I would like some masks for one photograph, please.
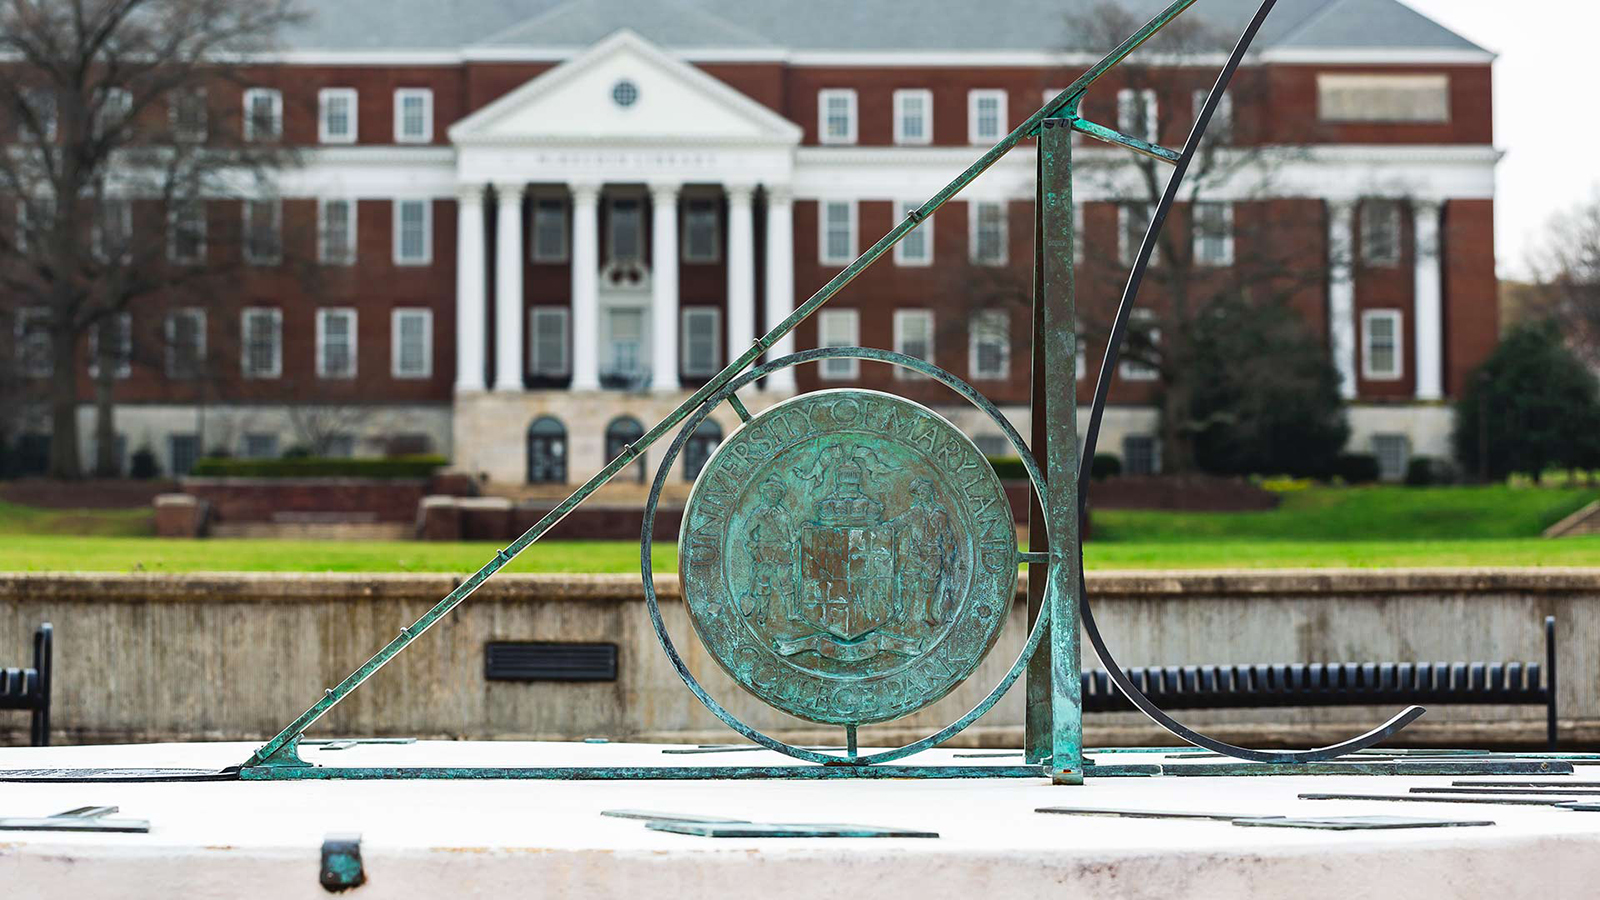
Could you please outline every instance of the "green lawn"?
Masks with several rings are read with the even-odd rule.
[[[1537,537],[1542,529],[1600,495],[1593,489],[1500,487],[1417,488],[1313,488],[1287,493],[1279,509],[1257,513],[1175,513],[1101,510],[1094,513],[1095,538],[1086,545],[1087,566],[1097,569],[1148,568],[1467,566],[1600,566],[1600,537],[1547,540]],[[40,510],[0,503],[0,571],[209,571],[468,572],[479,568],[499,548],[490,543],[427,543],[402,541],[168,540],[149,537],[150,515],[144,510],[82,511]],[[534,545],[506,569],[511,572],[638,572],[638,544],[629,541],[547,542]],[[676,570],[676,547],[669,543],[656,545],[653,563],[659,572]]]

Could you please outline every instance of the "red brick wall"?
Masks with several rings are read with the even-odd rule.
[[[1493,200],[1453,200],[1445,206],[1442,236],[1446,265],[1444,275],[1444,326],[1447,342],[1444,355],[1445,389],[1448,396],[1458,396],[1464,390],[1471,372],[1493,351],[1499,336],[1498,286],[1494,266],[1494,217]]]
[[[408,522],[414,520],[419,502],[427,491],[428,481],[421,479],[311,479],[188,478],[180,480],[182,491],[210,503],[213,523],[272,522],[278,514],[315,513],[369,514],[377,522]]]

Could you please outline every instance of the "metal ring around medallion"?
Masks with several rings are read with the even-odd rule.
[[[713,699],[685,665],[665,627],[653,581],[652,551],[654,522],[661,493],[670,470],[689,437],[715,408],[730,398],[735,391],[772,372],[795,365],[829,359],[867,359],[911,369],[940,382],[984,412],[995,422],[1017,453],[1035,488],[1042,492],[1043,478],[1025,442],[996,407],[969,385],[949,373],[916,358],[888,351],[854,347],[805,351],[755,367],[707,398],[685,421],[659,465],[646,506],[641,537],[641,569],[646,599],[653,627],[675,671],[701,702],[730,728],[761,745],[801,760],[825,764],[865,765],[903,758],[946,741],[988,711],[1021,676],[1047,629],[1048,615],[1039,616],[1029,634],[1027,641],[1006,675],[980,703],[944,728],[920,740],[876,754],[854,758],[820,753],[772,738],[746,724]],[[891,715],[859,721],[887,721],[913,711],[916,706]],[[1012,604],[1009,590],[1005,605],[996,619],[1001,622]],[[1009,570],[1014,573],[1017,558],[1012,544]],[[802,394],[795,401],[815,394]],[[835,724],[853,724],[834,719]]]

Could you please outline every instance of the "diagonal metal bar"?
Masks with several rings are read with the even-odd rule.
[[[1037,132],[1044,119],[1073,99],[1198,0],[1175,0],[1054,98],[1009,133],[936,194],[910,214],[804,302],[639,439],[457,587],[359,667],[272,738],[254,751],[244,766],[260,765],[281,751],[290,752],[297,737],[474,592],[485,581],[560,522],[597,489],[603,486],[702,404],[760,358],[767,349],[821,307],[924,220],[1000,160],[1022,140]]]
[[[1075,118],[1070,121],[1074,129],[1096,139],[1123,147],[1141,155],[1174,165],[1182,158],[1180,153],[1159,145],[1081,118]]]

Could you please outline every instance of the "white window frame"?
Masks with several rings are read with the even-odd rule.
[[[357,142],[358,133],[358,91],[354,88],[346,87],[322,88],[318,94],[318,137],[321,144],[353,144]],[[333,100],[343,100],[347,102],[348,118],[348,129],[346,134],[333,134],[330,129],[330,107]]]
[[[36,118],[43,118],[44,132],[42,136],[44,142],[51,143],[56,142],[59,131],[59,98],[52,88],[25,88],[21,93],[23,101]]]
[[[1232,142],[1234,131],[1234,113],[1232,93],[1225,92],[1221,97],[1205,136],[1207,143],[1226,144]],[[1197,89],[1193,91],[1192,110],[1195,122],[1210,92],[1209,89]]]
[[[819,244],[818,249],[819,263],[823,265],[846,265],[854,261],[858,253],[858,202],[854,200],[824,199],[818,201]],[[849,247],[845,254],[838,256],[829,256],[829,211],[831,206],[836,204],[844,206],[847,211],[847,223],[849,231]]]
[[[969,326],[968,367],[969,379],[975,381],[1005,381],[1010,379],[1011,345],[1010,316],[1007,310],[985,309],[973,313]],[[994,371],[980,369],[980,347],[986,339],[996,334],[1000,336],[1000,363]],[[992,320],[987,325],[984,320]]]
[[[1009,261],[1009,205],[1005,200],[999,201],[972,201],[968,203],[969,215],[969,261],[975,265],[989,267],[1005,267]],[[998,224],[999,228],[998,242],[999,252],[998,258],[986,259],[979,256],[982,210],[999,208]]]
[[[1360,259],[1363,266],[1379,268],[1393,268],[1399,265],[1403,254],[1404,224],[1400,202],[1391,198],[1375,197],[1362,200],[1360,212]],[[1392,254],[1379,256],[1373,253],[1371,237],[1379,220],[1379,211],[1387,211],[1387,215],[1383,216],[1383,226],[1393,230]]]
[[[829,88],[818,91],[818,143],[830,145],[851,145],[858,142],[858,114],[857,91],[849,88]],[[829,122],[828,109],[830,99],[839,98],[847,100],[847,133],[843,135],[830,135],[828,127]]]
[[[1144,208],[1144,228],[1148,230],[1148,225],[1154,214],[1157,204],[1149,203],[1119,203],[1117,207],[1118,217],[1118,258],[1121,265],[1131,266],[1139,246],[1138,241],[1133,240],[1130,231],[1130,216],[1133,207],[1140,206]],[[1152,248],[1150,264],[1155,265],[1159,263],[1160,257],[1159,239]]]
[[[894,142],[898,145],[927,145],[932,143],[933,104],[932,91],[928,89],[899,89],[893,93],[893,120]],[[922,135],[918,136],[908,136],[904,129],[906,117],[905,104],[912,99],[921,100]]]
[[[860,313],[855,309],[821,310],[817,315],[817,348],[860,346]],[[858,379],[860,369],[859,358],[823,359],[818,366],[818,379],[825,381],[848,381]],[[851,335],[848,343],[831,342],[827,335],[836,327]]]
[[[394,139],[397,144],[426,144],[433,142],[434,110],[432,88],[399,88],[394,91]],[[408,135],[405,131],[404,110],[405,100],[416,98],[422,99],[423,121],[423,130],[421,134]]]
[[[253,266],[274,266],[282,263],[283,243],[282,216],[282,202],[280,198],[258,200],[246,199],[241,204],[244,233],[244,238],[242,250],[245,261]],[[254,230],[251,213],[252,207],[257,204],[271,204],[273,212],[271,228],[275,237],[276,253],[270,256],[257,256],[254,252]]]
[[[1202,267],[1227,267],[1235,264],[1234,226],[1234,206],[1231,202],[1215,201],[1204,201],[1191,204],[1191,232],[1193,257],[1196,265]],[[1203,209],[1214,209],[1222,210],[1222,256],[1216,259],[1209,259],[1203,254],[1204,238],[1200,226],[1200,214]]]
[[[398,266],[426,266],[432,264],[432,202],[428,197],[419,198],[398,198],[393,201],[392,214],[393,248],[393,263]],[[407,258],[402,255],[403,241],[403,206],[409,203],[419,203],[422,210],[422,256],[418,258]]]
[[[706,196],[686,197],[681,201],[680,250],[680,259],[682,263],[699,264],[714,264],[721,261],[721,216],[720,205],[716,198]],[[692,243],[689,239],[690,221],[689,210],[696,207],[710,210],[710,252],[706,254],[695,254],[691,252]]]
[[[682,376],[693,377],[704,377],[716,374],[722,368],[722,329],[720,308],[709,306],[685,306],[680,311],[680,368]],[[690,365],[691,355],[688,351],[690,340],[690,319],[701,317],[709,319],[709,333],[712,344],[711,363],[703,368]]]
[[[527,317],[528,327],[527,367],[529,376],[545,378],[560,378],[571,374],[570,309],[564,306],[534,306],[529,308]],[[538,321],[542,318],[559,321],[561,355],[560,366],[548,366],[539,358]]]
[[[207,104],[207,93],[205,88],[189,88],[176,90],[167,96],[169,125],[175,140],[186,143],[203,143],[208,138],[209,124],[209,110]],[[182,118],[182,106],[187,98],[199,103],[200,121],[197,130],[185,130]]]
[[[1127,382],[1151,382],[1159,379],[1160,373],[1157,367],[1133,360],[1123,360],[1118,367],[1118,377]],[[1148,323],[1155,319],[1153,311],[1147,308],[1136,308],[1131,313],[1130,322]],[[1146,329],[1150,337],[1150,343],[1155,346],[1160,346],[1161,331],[1157,326]]]
[[[113,375],[114,379],[126,379],[131,375],[132,341],[131,312],[121,312],[100,321],[93,328],[89,329],[88,352],[88,373],[91,378],[99,378],[98,353],[100,332],[109,324],[114,323],[119,336],[119,342],[126,350],[119,360]]]
[[[1139,89],[1123,88],[1117,92],[1117,114],[1118,130],[1128,135],[1157,144],[1160,135],[1159,128],[1160,121],[1157,95],[1154,89],[1148,88]],[[1142,100],[1144,107],[1144,123],[1135,123],[1130,120],[1136,111],[1135,100]]]
[[[926,355],[915,357],[931,364],[936,364],[935,318],[932,310],[923,308],[895,309],[893,319],[893,347],[895,352],[912,356],[905,346],[908,331],[911,322],[918,321],[925,323],[926,345],[927,350]],[[900,366],[893,366],[894,379],[905,381],[927,380],[925,376],[914,370]]]
[[[976,145],[986,145],[995,143],[1007,133],[1008,113],[1007,92],[1002,89],[973,89],[968,91],[968,123],[969,143]],[[981,100],[997,100],[995,135],[985,135],[981,133],[978,111]]]
[[[103,137],[106,133],[107,125],[115,123],[125,123],[130,117],[132,109],[133,99],[131,91],[122,87],[111,87],[106,90],[106,94],[97,112],[94,124],[94,133],[96,137]]]
[[[246,89],[243,93],[244,116],[242,126],[243,139],[247,142],[267,142],[281,140],[283,135],[283,116],[282,93],[278,89],[257,87]],[[256,122],[252,112],[256,97],[265,97],[271,101],[272,117],[272,134],[256,134]]]
[[[170,263],[180,265],[196,265],[204,262],[207,255],[207,209],[204,199],[194,198],[187,200],[177,199],[167,211],[167,257]],[[181,226],[182,213],[187,210],[198,211],[197,252],[192,258],[179,255],[178,231]]]
[[[357,234],[358,204],[353,197],[323,197],[318,199],[317,222],[318,222],[317,249],[319,263],[326,265],[350,266],[355,265],[358,245]],[[327,216],[329,207],[336,203],[344,203],[348,211],[346,246],[342,256],[336,257],[330,253],[328,222]]]
[[[1405,343],[1403,337],[1403,312],[1397,309],[1374,309],[1363,311],[1361,315],[1361,366],[1363,379],[1370,381],[1397,381],[1403,379],[1405,374]],[[1394,367],[1392,371],[1383,371],[1375,368],[1373,356],[1374,345],[1372,324],[1379,320],[1388,321],[1392,329]]]
[[[122,230],[130,245],[123,248],[121,262],[128,262],[132,259],[133,225],[133,203],[131,198],[124,196],[108,196],[101,199],[91,225],[91,247],[94,257],[102,262],[110,262],[105,242],[105,222],[114,210],[120,214]]]
[[[391,311],[391,375],[397,379],[427,379],[433,376],[433,311],[427,308],[403,307]],[[414,318],[422,321],[420,355],[422,363],[419,371],[405,371],[402,366],[403,352],[402,321]]]
[[[562,264],[568,262],[570,255],[569,221],[568,204],[565,196],[551,195],[535,195],[532,199],[532,208],[530,213],[529,242],[529,259],[536,264]],[[560,247],[554,252],[541,246],[539,240],[541,232],[539,221],[542,212],[541,207],[548,209],[553,206],[559,219]]]
[[[164,355],[165,363],[164,370],[167,378],[200,378],[203,372],[206,355],[206,312],[204,308],[190,307],[170,311],[166,317],[164,324],[165,350]],[[195,346],[194,361],[197,370],[188,374],[177,371],[177,329],[175,323],[178,318],[189,318],[195,320]]]
[[[248,307],[241,311],[241,375],[247,379],[275,379],[282,377],[283,336],[282,327],[282,312],[281,308],[263,307]],[[266,370],[252,371],[250,364],[250,319],[265,316],[271,321],[276,332],[276,337],[273,344],[273,362]]]
[[[896,243],[893,252],[893,261],[896,266],[909,267],[927,267],[933,265],[934,253],[934,230],[933,217],[929,216],[920,221],[902,240]],[[922,204],[916,201],[901,201],[898,205],[898,215],[900,219],[906,219],[911,211],[918,209]],[[910,255],[908,243],[913,236],[918,237],[925,251],[919,256]]]
[[[41,319],[48,326],[50,315],[50,308],[42,306],[32,306],[17,309],[14,322],[15,343],[20,374],[28,378],[47,378],[54,372],[54,349],[47,326],[42,332],[43,352],[39,354],[40,359],[35,359],[28,351],[28,342],[30,338],[30,320]]]
[[[315,330],[316,375],[320,378],[344,380],[355,378],[358,372],[358,318],[357,309],[350,307],[325,307],[316,309]],[[347,331],[349,346],[349,368],[347,373],[331,372],[328,367],[325,352],[328,345],[327,322],[333,316],[348,319]]]

